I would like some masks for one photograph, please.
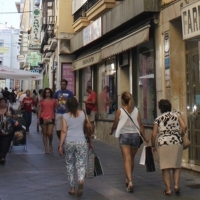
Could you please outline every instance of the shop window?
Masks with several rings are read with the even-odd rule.
[[[92,76],[91,67],[87,67],[87,68],[82,69],[81,82],[80,86],[81,88],[80,92],[81,91],[80,97],[81,95],[81,100],[83,100],[87,99],[88,95],[88,93],[86,91],[87,86],[92,86]],[[85,106],[84,103],[83,106]]]
[[[137,49],[138,66],[137,70],[138,70],[138,87],[137,91],[138,95],[137,100],[137,106],[140,112],[143,124],[148,124],[152,125],[154,120],[156,116],[155,115],[155,93],[156,95],[155,87],[155,83],[154,62],[154,55],[153,42],[152,40],[140,46]]]
[[[98,78],[97,85],[98,107],[98,109],[97,118],[100,119],[104,120],[109,119],[113,120],[115,115],[115,111],[117,110],[117,98],[116,79],[116,61],[115,57],[113,57],[109,59],[104,63],[103,62],[101,66],[99,66],[97,74]]]

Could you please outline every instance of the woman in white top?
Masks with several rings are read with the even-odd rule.
[[[133,192],[133,187],[132,174],[134,167],[134,158],[137,151],[140,146],[140,134],[141,132],[142,136],[147,143],[148,141],[145,136],[145,134],[141,120],[140,114],[138,110],[134,105],[133,99],[132,95],[128,92],[123,92],[121,96],[121,98],[122,108],[121,108],[116,111],[115,118],[110,134],[111,135],[113,134],[116,129],[115,136],[115,137],[119,137],[119,142],[122,153],[124,159],[124,163],[126,176],[126,183],[127,191],[129,192]],[[131,116],[132,120],[128,117]]]

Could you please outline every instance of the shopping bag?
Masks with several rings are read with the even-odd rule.
[[[144,146],[142,152],[140,159],[139,164],[144,165],[145,165],[146,159],[146,146]]]
[[[104,174],[103,171],[102,165],[100,160],[99,157],[95,156],[94,161],[94,176],[99,176]]]
[[[95,156],[92,149],[89,149],[88,152],[87,160],[86,169],[86,173],[85,177],[88,178],[93,178],[94,176],[94,165],[95,161],[94,160]]]
[[[104,174],[103,171],[103,169],[100,159],[95,152],[93,148],[92,149],[92,150],[94,154],[94,176],[96,177]]]
[[[153,155],[151,146],[147,146],[145,149],[146,155],[146,159],[145,163],[147,172],[154,172],[155,171],[155,167]]]

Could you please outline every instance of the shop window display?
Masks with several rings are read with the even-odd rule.
[[[108,59],[107,61],[98,68],[98,83],[97,87],[98,105],[98,111],[97,118],[100,119],[104,120],[109,119],[114,120],[115,112],[117,109],[117,104],[116,85],[116,64],[115,57]]]
[[[151,41],[144,45],[140,45],[138,49],[138,91],[138,99],[137,106],[140,111],[143,124],[148,124],[152,125],[155,118],[155,86],[154,61],[154,57],[153,42]]]

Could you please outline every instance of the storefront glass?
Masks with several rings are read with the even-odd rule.
[[[80,98],[78,98],[82,101],[87,99],[88,95],[88,93],[86,91],[87,86],[92,86],[92,78],[91,67],[87,67],[81,70],[81,72],[80,90],[81,94],[80,92]],[[82,104],[82,108],[85,108],[85,104],[83,102]]]
[[[155,115],[155,84],[154,59],[154,55],[153,40],[151,40],[137,47],[137,61],[138,59],[137,66],[137,74],[138,72],[137,78],[138,82],[137,91],[137,101],[136,103],[141,115],[142,120],[143,124],[150,125],[152,125],[154,120],[156,116]]]
[[[100,119],[104,120],[107,119],[114,119],[115,112],[117,108],[117,101],[116,78],[116,61],[115,57],[111,57],[113,58],[109,58],[106,62],[101,64],[98,68],[97,77],[98,77],[97,86],[98,106],[98,111],[97,118]]]

